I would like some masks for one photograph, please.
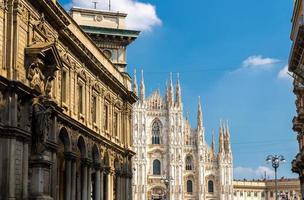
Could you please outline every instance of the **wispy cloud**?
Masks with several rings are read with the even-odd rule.
[[[275,64],[281,61],[279,60],[274,58],[264,57],[261,55],[252,55],[254,56],[250,56],[242,62],[242,67],[246,68],[261,69],[266,69],[270,68]]]
[[[287,66],[283,66],[285,67],[281,69],[278,74],[278,79],[287,80],[291,80],[292,78],[288,73],[288,65],[285,65]]]
[[[239,166],[239,167],[234,168],[234,177],[237,179],[245,179],[243,178],[250,179],[259,179],[264,178],[266,172],[267,179],[269,176],[271,179],[274,175],[274,171],[273,170],[269,168],[264,166],[260,166],[255,169],[253,168],[243,167]]]
[[[111,9],[115,11],[119,11],[124,12],[128,14],[126,21],[126,22],[128,29],[134,29],[144,31],[150,31],[156,26],[160,26],[162,23],[161,19],[157,16],[156,10],[155,6],[149,3],[146,3],[140,2],[136,0],[112,0],[111,3]],[[67,10],[71,5],[80,7],[91,8],[93,7],[92,1],[84,0],[73,0],[73,4],[68,4],[64,6]],[[108,5],[103,2],[108,2],[106,1],[99,1],[98,8],[101,9],[107,9]]]

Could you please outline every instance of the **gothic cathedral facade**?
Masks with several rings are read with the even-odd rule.
[[[214,136],[210,147],[205,140],[205,130],[203,122],[203,115],[200,102],[198,103],[197,124],[197,128],[192,128],[187,118],[183,117],[183,107],[180,82],[178,77],[174,93],[172,75],[167,86],[165,99],[161,96],[159,91],[155,91],[152,95],[147,98],[145,96],[145,87],[143,73],[138,93],[138,90],[135,73],[133,86],[134,92],[139,95],[139,100],[133,108],[133,147],[136,154],[133,158],[133,200],[169,199],[174,200],[194,200],[212,199],[231,200],[233,197],[233,163],[228,124],[221,124],[219,135],[219,150],[216,154]]]

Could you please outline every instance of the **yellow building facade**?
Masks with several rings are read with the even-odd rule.
[[[125,30],[121,27],[111,28],[80,27],[70,14],[65,11],[56,0],[2,0],[0,6],[0,199],[46,199],[85,200],[89,199],[104,200],[113,200],[132,199],[131,187],[132,171],[131,159],[134,153],[131,149],[132,112],[132,105],[137,99],[131,88],[131,80],[126,70],[125,49],[136,38],[139,32]],[[109,12],[96,12],[92,10],[85,13],[97,23],[109,17],[126,17]],[[119,51],[120,57],[116,62],[112,56]],[[112,41],[112,43],[105,44],[105,41]],[[105,36],[112,40],[104,40]]]
[[[303,66],[304,62],[303,58],[304,52],[303,53],[304,43],[304,22],[303,18],[304,12],[303,8],[304,4],[304,0],[294,0],[294,7],[292,15],[292,25],[290,37],[292,41],[292,45],[290,53],[289,62],[289,71],[292,72],[294,80],[293,83],[293,91],[296,97],[295,105],[296,109],[296,115],[293,119],[293,129],[297,135],[298,147],[299,151],[295,158],[292,162],[292,171],[300,176],[299,177],[301,186],[302,196],[304,196],[304,149],[304,87],[304,70]]]
[[[263,179],[265,180],[237,180],[233,181],[234,200],[274,200],[276,199],[275,192],[276,191],[275,186],[275,181],[273,180],[267,180]],[[278,187],[278,191],[279,199],[299,200],[302,199],[301,194],[300,187],[300,183],[298,179],[289,179],[281,178],[283,179],[279,179],[277,183]]]

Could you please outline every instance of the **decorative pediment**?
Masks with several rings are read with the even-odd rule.
[[[51,30],[49,26],[48,26],[44,16],[44,13],[42,13],[39,19],[33,23],[33,43],[46,42],[55,41],[57,37],[55,33]]]
[[[26,59],[26,63],[27,77],[30,82],[30,86],[36,90],[44,95],[48,96],[51,90],[52,84],[51,84],[55,77],[55,72],[63,67],[59,54],[57,50],[56,45],[53,41],[49,43],[37,43],[25,49]]]

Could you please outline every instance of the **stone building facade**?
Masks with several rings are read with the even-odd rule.
[[[264,180],[237,180],[233,181],[234,193],[234,200],[275,200],[275,182],[276,181],[272,180],[262,179]],[[278,179],[278,189],[279,199],[300,200],[302,199],[300,188],[300,183],[298,179],[290,179],[280,178],[282,179]]]
[[[304,17],[303,19],[304,11],[304,0],[295,0],[292,18],[292,26],[291,33],[290,37],[292,41],[292,47],[290,52],[289,63],[289,71],[293,73],[294,80],[293,85],[294,86],[293,91],[296,97],[296,101],[295,102],[297,115],[293,118],[293,129],[296,133],[299,146],[299,153],[295,157],[295,158],[292,162],[292,171],[298,174],[299,176],[301,186],[302,196],[304,196],[304,70],[303,66],[304,62],[303,58],[304,52],[303,53],[304,43]]]
[[[166,96],[162,97],[159,91],[152,92],[152,95],[146,98],[143,72],[138,92],[138,87],[135,74],[133,86],[134,92],[139,94],[139,101],[133,106],[133,148],[137,155],[133,159],[134,174],[133,179],[133,200],[141,200],[162,199],[166,196],[167,199],[176,200],[212,199],[231,200],[233,197],[233,189],[232,185],[233,175],[233,161],[230,140],[230,136],[229,129],[227,124],[222,124],[220,128],[219,139],[219,150],[216,154],[214,136],[211,147],[205,142],[205,130],[203,122],[203,115],[200,101],[198,105],[197,124],[196,128],[191,128],[189,121],[183,115],[183,106],[180,82],[178,77],[175,89],[175,94],[171,76],[166,91]]]
[[[102,31],[92,25],[89,30],[81,28],[56,0],[1,0],[0,5],[0,199],[30,199],[85,200],[89,199],[104,200],[113,200],[132,199],[131,187],[132,171],[131,159],[134,153],[131,149],[132,113],[132,104],[138,100],[131,87],[131,80],[125,69],[126,64],[124,56],[115,63],[109,53],[119,48],[126,49],[127,45],[135,39],[138,33],[130,31],[125,35],[113,36],[115,29],[103,27]],[[89,11],[85,12],[95,24],[101,23],[100,16],[107,23],[109,16],[118,18],[116,14]],[[101,46],[107,30],[114,45]],[[119,33],[124,32],[122,27],[115,27]],[[94,33],[84,33],[94,29]],[[104,51],[109,48],[108,52]]]

